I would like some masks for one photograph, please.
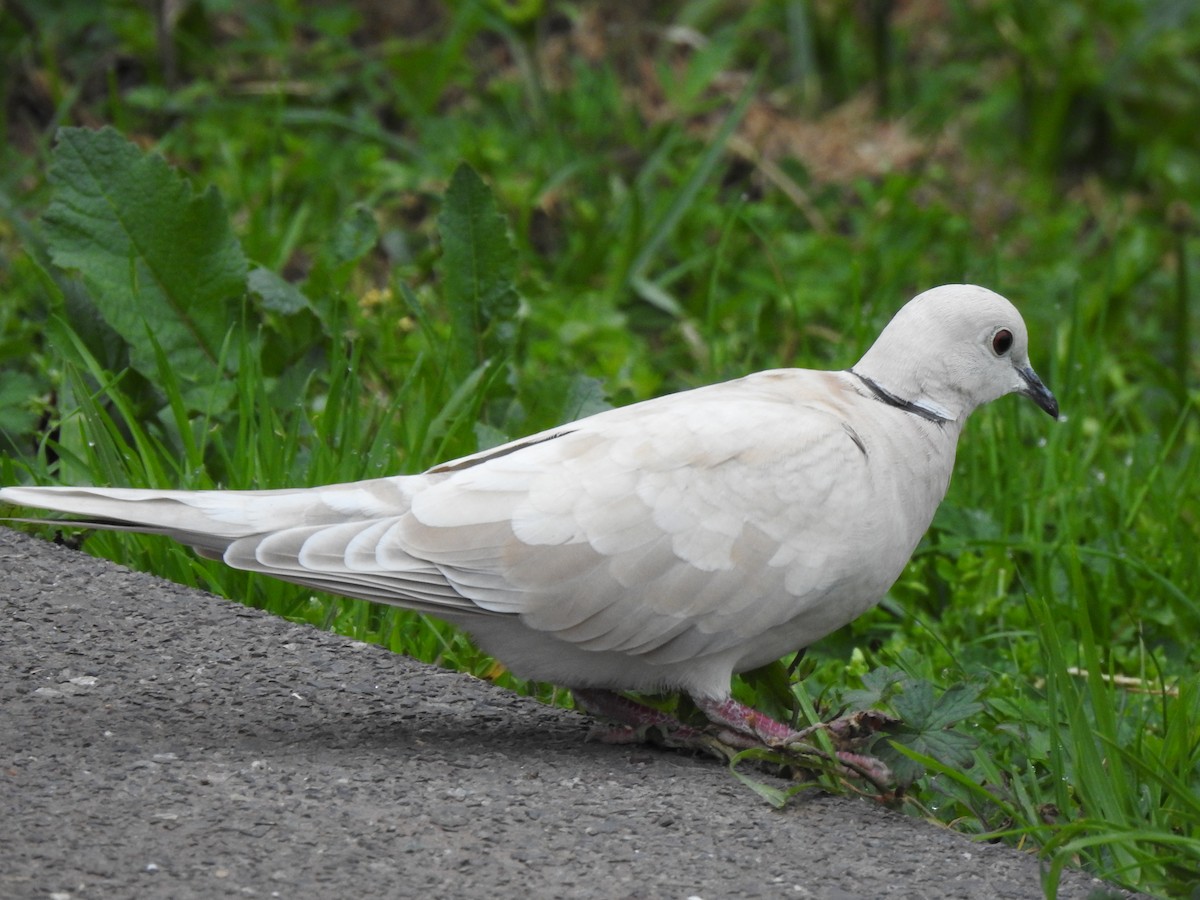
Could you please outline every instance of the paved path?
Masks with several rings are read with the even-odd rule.
[[[6,900],[100,898],[630,897],[635,898],[1041,898],[1037,858],[1011,849],[976,842],[864,801],[815,795],[775,812],[710,761],[659,750],[586,744],[586,720],[464,676],[424,666],[380,649],[302,626],[0,528],[0,896]],[[1068,873],[1059,896],[1082,899],[1101,885],[1079,873]]]

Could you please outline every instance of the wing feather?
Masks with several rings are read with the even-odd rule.
[[[865,480],[824,478],[821,473],[863,471],[866,457],[847,435],[837,412],[774,397],[740,396],[732,416],[723,397],[691,406],[677,395],[671,405],[643,404],[638,418],[599,417],[576,424],[576,430],[447,476],[421,493],[389,539],[438,566],[455,589],[486,610],[518,614],[525,625],[588,650],[639,653],[662,663],[721,652],[794,617],[808,596],[824,596],[827,585],[846,577],[838,566],[811,567],[812,543],[835,544],[864,510]],[[446,512],[451,508],[472,510],[466,518]]]

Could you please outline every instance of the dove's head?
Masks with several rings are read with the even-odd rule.
[[[944,285],[926,291],[910,301],[894,317],[852,371],[898,399],[941,418],[961,421],[980,405],[1013,392],[1025,394],[1051,416],[1058,417],[1058,402],[1034,371],[1028,359],[1028,332],[1020,314],[1006,298],[976,285]]]

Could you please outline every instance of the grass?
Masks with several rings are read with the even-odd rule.
[[[685,3],[667,14],[634,4],[618,15],[594,5],[456,3],[398,23],[368,0],[354,5],[254,4],[237,13],[195,2],[160,47],[143,4],[16,4],[0,26],[5,141],[0,159],[0,480],[229,488],[295,486],[409,471],[602,408],[777,365],[848,366],[907,297],[936,282],[979,281],[1015,299],[1031,327],[1033,363],[1060,398],[1066,421],[1055,424],[1015,397],[981,410],[967,427],[949,497],[914,559],[881,607],[812,648],[798,665],[801,705],[829,711],[886,683],[972,689],[980,706],[958,730],[976,741],[969,768],[913,753],[929,772],[912,790],[912,811],[1045,854],[1051,894],[1058,866],[1071,863],[1155,894],[1183,896],[1200,886],[1200,586],[1194,298],[1199,159],[1193,143],[1199,18],[1186,3],[910,4],[890,15],[840,15],[818,3]],[[160,540],[96,533],[87,550],[556,701],[553,687],[520,684],[448,628],[403,612],[320,596],[207,564]],[[105,150],[153,180],[154,192],[108,186],[114,206],[143,216],[98,247],[76,247],[62,217],[80,183],[65,169],[57,127],[115,125]],[[174,310],[151,337],[113,312],[150,297],[130,271],[173,271],[176,246],[213,254],[167,285]],[[205,334],[202,360],[175,351],[174,328]],[[209,297],[196,287],[214,270],[242,287]],[[464,216],[488,222],[486,245],[462,241]],[[743,699],[771,706],[769,687],[749,680],[736,688]],[[196,230],[158,247],[154,239],[186,219]],[[463,160],[483,177],[479,185],[460,180]],[[156,167],[126,137],[169,161]],[[472,252],[489,262],[464,278]]]

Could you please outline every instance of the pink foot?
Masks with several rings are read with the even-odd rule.
[[[705,698],[692,698],[697,706],[711,722],[724,726],[743,740],[750,739],[753,745],[765,745],[769,747],[782,747],[803,737],[805,733],[795,731],[786,725],[731,698],[716,700]]]
[[[717,730],[698,728],[683,724],[676,717],[608,690],[594,689],[577,689],[572,691],[578,706],[591,714],[619,724],[593,728],[588,738],[605,743],[624,744],[643,742],[653,737],[667,746],[715,751],[714,739],[732,751],[765,747],[777,748],[804,737],[808,732],[796,732],[771,718],[731,699],[720,701],[693,699]],[[727,753],[715,752],[718,757],[726,757]]]
[[[711,724],[708,730],[683,724],[676,717],[608,690],[576,688],[573,692],[578,706],[591,714],[617,724],[595,727],[588,737],[605,743],[624,744],[651,742],[671,747],[705,751],[723,759],[730,759],[736,751],[757,748],[776,750],[800,765],[816,756],[835,763],[843,775],[854,775],[872,782],[883,792],[892,775],[882,761],[853,752],[871,734],[898,724],[894,719],[874,711],[859,712],[827,722],[822,722],[798,731],[733,699],[691,698]],[[807,740],[821,729],[828,734],[834,745],[832,757]]]
[[[650,729],[655,729],[668,746],[696,747],[704,736],[701,730],[685,725],[673,716],[610,691],[599,689],[577,689],[572,692],[577,704],[590,714],[618,723],[617,725],[593,729],[589,737],[604,743],[621,744],[644,742]]]

